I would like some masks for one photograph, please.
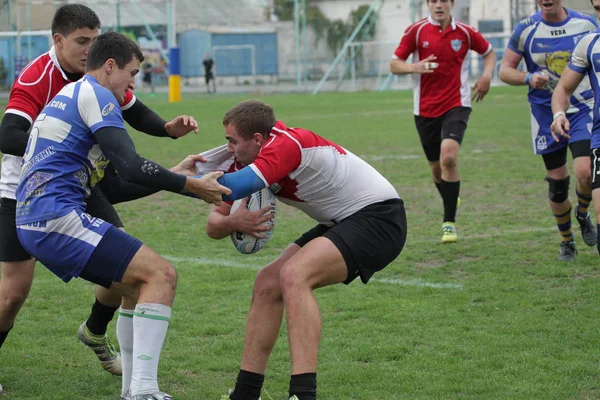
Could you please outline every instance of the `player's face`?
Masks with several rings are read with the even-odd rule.
[[[86,62],[88,51],[92,43],[99,33],[98,29],[81,28],[74,31],[66,36],[56,33],[54,36],[55,47],[59,63],[64,70],[70,73],[78,73],[83,74],[85,71]]]
[[[259,133],[255,133],[252,139],[248,140],[239,135],[234,125],[230,124],[225,127],[225,136],[228,142],[228,151],[233,154],[236,160],[243,165],[246,166],[252,163],[257,158],[261,148],[265,141]]]
[[[598,19],[600,19],[600,0],[592,0],[593,7],[596,13]]]
[[[537,0],[537,4],[540,9],[544,15],[554,15],[559,13],[562,9],[563,8],[562,4],[562,0]]]
[[[449,21],[451,17],[451,11],[454,6],[454,1],[448,0],[428,0],[427,4],[430,11],[432,17],[436,22],[443,23]]]
[[[140,61],[135,57],[121,69],[111,58],[106,62],[105,67],[108,73],[108,77],[109,89],[120,103],[123,104],[125,97],[126,90],[133,90],[135,85],[135,77],[139,71],[140,67]]]

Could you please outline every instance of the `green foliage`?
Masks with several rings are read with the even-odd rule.
[[[312,4],[310,0],[307,0],[306,15],[306,24],[311,27],[315,33],[316,37],[314,45],[316,46],[322,38],[326,38],[327,44],[333,54],[337,54],[350,35],[358,25],[369,8],[369,5],[363,5],[351,11],[346,21],[341,19],[331,20],[324,15],[320,8],[316,4]],[[276,14],[281,21],[287,21],[294,20],[294,0],[275,0],[274,6]],[[364,26],[365,27],[371,26],[370,31],[365,34],[359,40],[369,40],[375,36],[376,28],[376,17],[373,13]]]
[[[137,42],[137,38],[134,32],[129,30],[128,31],[124,30],[123,30],[119,33],[121,33],[125,36],[129,38],[135,42]]]

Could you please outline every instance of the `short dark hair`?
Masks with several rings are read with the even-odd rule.
[[[58,8],[55,13],[52,22],[51,30],[53,35],[58,33],[64,36],[67,36],[76,30],[85,28],[94,29],[99,29],[101,25],[100,20],[97,14],[87,6],[80,4],[67,4]]]
[[[245,139],[249,140],[253,137],[254,133],[259,133],[266,139],[277,121],[272,107],[258,99],[250,99],[242,102],[235,106],[226,113],[223,119],[223,125],[227,126],[231,124],[235,127],[239,135]]]
[[[89,49],[86,64],[88,70],[92,71],[101,68],[108,59],[114,59],[118,67],[122,69],[135,58],[142,62],[144,61],[144,56],[138,45],[129,38],[117,32],[111,31],[98,35]]]

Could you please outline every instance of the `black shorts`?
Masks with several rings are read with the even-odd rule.
[[[150,74],[144,74],[143,77],[142,81],[145,83],[147,83],[151,84],[152,82],[152,75]]]
[[[456,141],[461,144],[464,136],[471,111],[470,107],[455,107],[438,117],[432,118],[415,115],[415,123],[421,142],[423,148],[428,161],[440,161],[441,143],[443,139],[451,139]]]
[[[104,195],[99,187],[95,186],[91,191],[91,195],[86,199],[86,208],[85,212],[94,217],[99,218],[109,223],[118,228],[122,228],[124,226],[115,208]]]
[[[567,163],[567,147],[563,147],[548,154],[541,154],[547,171],[553,170],[561,167]],[[571,150],[572,158],[585,157],[590,156],[590,152],[591,140],[580,140],[575,142],[569,143],[568,148]]]
[[[18,239],[16,227],[16,200],[5,198],[0,199],[0,262],[15,262],[28,260],[32,258],[22,246]],[[123,224],[118,214],[115,209],[109,202],[99,188],[92,189],[91,194],[86,200],[86,212],[94,217],[100,218],[118,228],[122,228]]]
[[[17,236],[16,221],[16,200],[7,198],[0,198],[0,262],[16,262],[28,260],[32,258],[22,246]]]
[[[591,168],[592,190],[600,188],[600,149],[596,148],[591,150],[590,156],[591,160]]]
[[[383,269],[399,255],[403,248],[406,240],[407,226],[404,204],[401,199],[392,199],[369,205],[331,227],[320,224],[305,233],[293,243],[302,247],[315,238],[323,236],[331,240],[344,257],[348,271],[348,275],[344,283],[348,284],[360,276],[362,283],[367,283],[374,273]]]
[[[210,80],[214,79],[213,73],[211,72],[207,72],[205,76],[205,81],[207,85],[210,81]]]

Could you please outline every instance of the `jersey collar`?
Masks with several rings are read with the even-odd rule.
[[[69,79],[66,75],[59,62],[56,53],[55,46],[53,45],[49,51],[48,53],[54,65],[60,72],[65,81],[69,81]]]
[[[433,19],[431,15],[431,13],[428,17],[428,20],[430,24],[437,26],[441,26],[441,24]],[[455,20],[451,15],[451,22],[450,26],[452,27],[452,31],[456,29],[456,25]]]

